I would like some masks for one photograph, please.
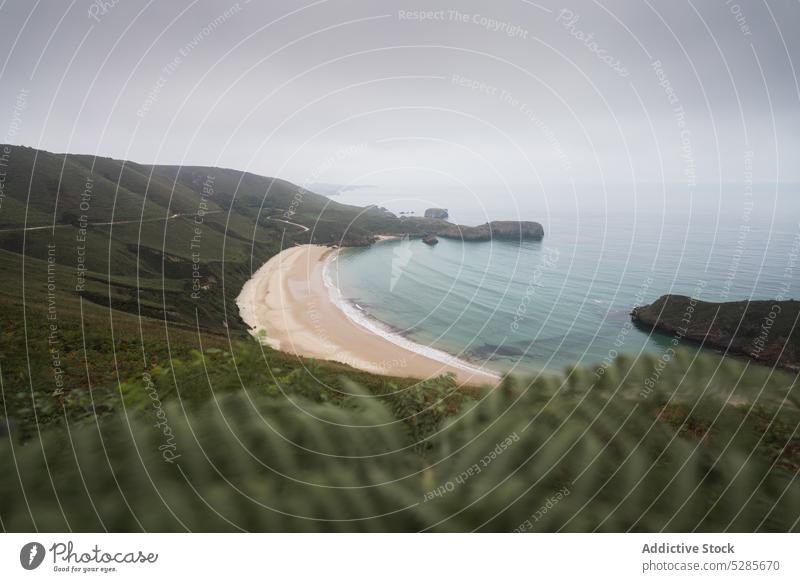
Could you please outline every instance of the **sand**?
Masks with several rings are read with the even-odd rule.
[[[379,374],[424,379],[452,372],[460,384],[497,384],[499,377],[493,371],[484,371],[450,356],[439,354],[433,357],[415,352],[371,331],[350,319],[334,300],[323,278],[324,264],[339,250],[317,245],[301,245],[284,250],[262,266],[244,286],[237,299],[240,315],[252,332],[273,348],[297,355],[341,362],[359,369]]]

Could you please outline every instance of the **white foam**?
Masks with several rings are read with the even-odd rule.
[[[322,270],[324,284],[328,291],[331,301],[353,322],[368,331],[404,349],[464,371],[491,376],[499,379],[500,375],[495,372],[474,365],[446,352],[414,342],[401,335],[390,330],[383,324],[367,314],[361,306],[344,298],[339,288],[333,281],[330,275],[330,266],[337,258],[339,252],[335,252],[327,259]]]

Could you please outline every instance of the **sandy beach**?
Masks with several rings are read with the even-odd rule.
[[[340,362],[374,373],[423,379],[453,372],[460,384],[496,384],[500,378],[493,372],[480,370],[451,356],[433,357],[413,351],[369,330],[350,319],[332,298],[323,276],[325,264],[338,250],[318,245],[302,245],[284,250],[264,264],[243,287],[237,301],[241,317],[255,335],[260,333],[263,340],[273,348],[298,355]]]

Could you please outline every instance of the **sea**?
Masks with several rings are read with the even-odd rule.
[[[630,313],[635,306],[650,303],[665,293],[681,294],[716,302],[750,299],[800,299],[800,188],[787,186],[734,184],[693,189],[660,185],[619,189],[620,196],[597,191],[590,186],[508,199],[500,197],[436,197],[435,192],[418,201],[377,187],[342,193],[336,201],[361,205],[376,204],[397,213],[422,214],[426,205],[447,207],[452,222],[474,226],[490,220],[534,220],[543,224],[545,235],[542,241],[510,241],[468,242],[446,239],[431,247],[416,239],[389,240],[368,247],[343,249],[327,267],[327,278],[333,294],[351,318],[365,327],[411,349],[442,359],[441,354],[499,372],[533,373],[563,369],[571,364],[602,365],[620,354],[660,353],[670,347],[672,338],[632,327]]]

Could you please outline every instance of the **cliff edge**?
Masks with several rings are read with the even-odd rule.
[[[631,313],[632,320],[638,327],[655,330],[725,352],[749,357],[764,364],[800,371],[800,301],[791,300],[777,301],[744,301],[719,303],[707,302],[681,295],[664,295],[651,304],[635,308]]]

